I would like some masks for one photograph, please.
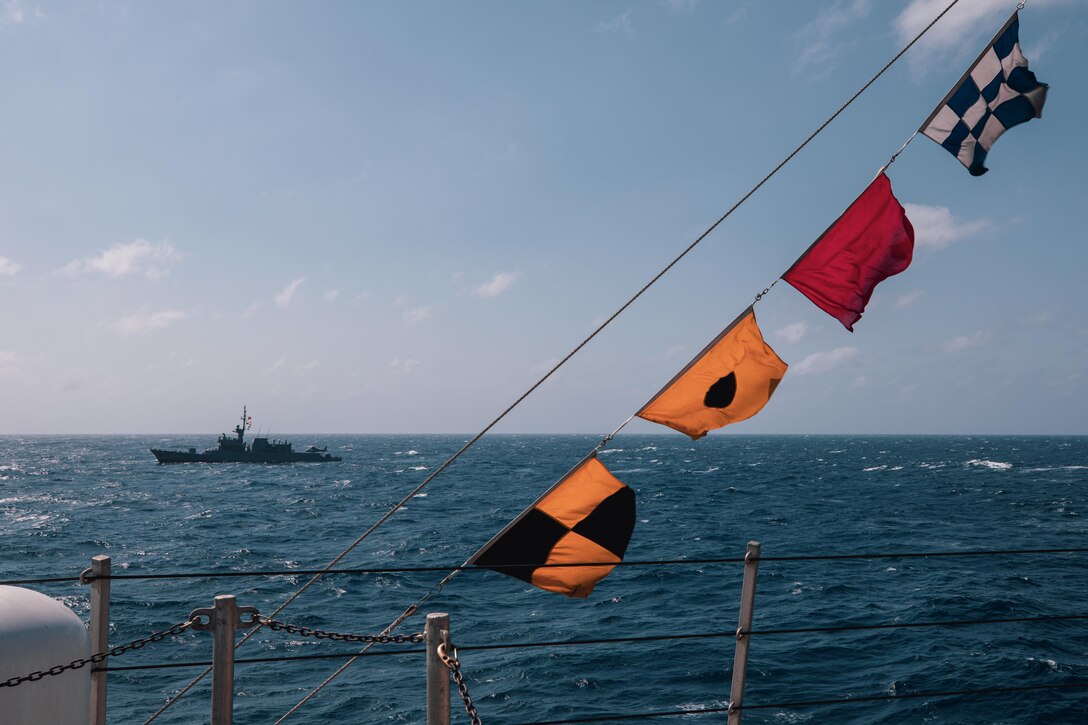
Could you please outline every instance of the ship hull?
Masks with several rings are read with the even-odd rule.
[[[160,464],[203,463],[235,463],[280,464],[302,462],[318,463],[339,462],[343,458],[326,453],[290,452],[281,452],[221,451],[213,450],[201,452],[173,451],[152,448],[151,451]]]

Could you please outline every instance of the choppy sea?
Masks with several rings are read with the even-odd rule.
[[[627,561],[738,558],[749,540],[760,540],[765,556],[1088,548],[1088,437],[920,436],[712,436],[694,444],[680,435],[618,436],[599,459],[637,493],[638,518]],[[149,447],[210,446],[214,436],[0,436],[0,580],[77,576],[97,553],[111,556],[115,574],[315,569],[324,566],[467,440],[460,436],[295,436],[295,445],[328,444],[343,463],[282,465],[156,465]],[[586,600],[570,600],[487,570],[459,574],[422,609],[448,612],[469,690],[485,723],[518,723],[690,710],[690,716],[653,718],[654,722],[725,722],[725,715],[696,713],[727,705],[734,640],[722,637],[680,638],[736,630],[742,566],[726,563],[618,567]],[[776,706],[744,712],[745,723],[1078,723],[1088,721],[1088,688],[1001,692],[1002,688],[1088,681],[1088,620],[1051,621],[753,636],[745,704]],[[1088,553],[1038,555],[765,561],[759,571],[754,630],[1070,615],[1088,613]],[[587,453],[600,439],[589,436],[506,435],[483,439],[338,564],[339,568],[457,566]],[[173,625],[225,592],[268,615],[308,576],[113,581],[111,645],[127,642]],[[419,654],[367,658],[358,662],[286,721],[301,723],[423,723],[424,662]],[[438,572],[329,575],[276,617],[289,623],[347,633],[377,633],[442,577]],[[237,666],[235,722],[271,724],[342,662],[317,658]],[[200,671],[192,668],[127,670],[110,675],[109,722],[142,723]],[[188,632],[110,660],[115,667],[209,660],[211,634]],[[279,657],[353,651],[356,647],[261,630],[237,657]],[[157,719],[158,724],[207,722],[210,688],[205,681]],[[89,589],[74,582],[32,585],[87,617]],[[801,707],[779,704],[952,690],[995,690],[971,696],[936,696]],[[473,650],[472,646],[659,636],[655,641]],[[407,620],[400,632],[421,631],[422,614]],[[454,722],[468,721],[455,707]]]

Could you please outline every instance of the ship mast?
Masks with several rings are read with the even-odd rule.
[[[241,418],[241,424],[236,427],[235,431],[237,435],[238,440],[241,444],[244,438],[244,432],[246,424],[247,415],[246,414],[246,407],[244,404],[243,410],[243,414]]]

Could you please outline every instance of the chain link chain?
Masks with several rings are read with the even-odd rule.
[[[458,688],[460,697],[471,720],[472,725],[483,725],[471,698],[461,670],[456,648],[451,646],[452,655],[447,655],[445,643],[438,644],[437,654],[450,671],[452,677]]]
[[[89,664],[97,664],[112,656],[118,656],[128,651],[139,649],[148,644],[158,642],[168,637],[179,634],[192,625],[191,621],[187,621],[173,625],[168,629],[133,641],[127,644],[114,647],[106,651],[97,653],[87,658],[77,659],[66,665],[56,665],[46,670],[36,671],[24,676],[10,678],[6,680],[0,681],[0,688],[7,687],[15,687],[25,682],[32,682],[40,680],[45,677],[59,675],[66,671],[80,669]]]
[[[262,616],[257,618],[261,624],[273,630],[285,632],[305,637],[310,637],[335,641],[359,643],[421,643],[425,641],[425,635],[421,633],[406,635],[390,635],[386,634],[370,635],[347,634],[327,631],[285,623]]]

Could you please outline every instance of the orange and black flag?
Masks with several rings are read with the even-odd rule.
[[[749,418],[759,412],[769,400],[788,367],[765,342],[757,325],[753,308],[749,307],[676,376],[671,382],[637,413],[639,417],[668,426],[697,439],[706,435],[708,431]]]
[[[635,522],[635,498],[633,490],[617,479],[591,454],[473,556],[467,563],[510,575],[543,589],[578,598],[586,598],[598,582],[610,573],[626,552]]]

